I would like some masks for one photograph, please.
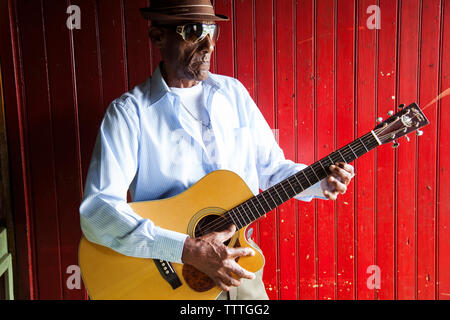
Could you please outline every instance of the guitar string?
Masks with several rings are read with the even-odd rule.
[[[301,190],[306,190],[308,188],[303,188],[303,183],[307,184],[307,177],[306,172],[304,172],[306,180],[301,177],[299,182],[292,181],[287,181],[294,176],[294,175],[273,186],[270,188],[233,208],[223,215],[201,227],[199,231],[203,234],[218,230],[223,227],[227,226],[232,222],[236,224],[230,215],[232,212],[239,214],[244,222],[244,224],[240,221],[237,215],[235,216],[238,220],[239,224],[244,226],[249,224],[244,217],[244,214],[250,222],[250,223],[256,219],[251,219],[248,213],[252,213],[253,217],[254,215],[248,204],[249,202],[253,202],[256,197],[261,196],[267,204],[270,210],[267,210],[257,199],[259,204],[263,210],[268,212],[273,209],[266,198],[261,194],[267,193],[277,208],[277,203],[270,192],[271,189],[277,193],[278,197],[273,193],[273,196],[280,199],[283,203],[293,197],[296,193],[293,195],[289,195],[289,199],[285,200],[279,195],[278,191],[281,192],[281,188],[283,188],[283,192],[287,194],[282,183],[291,182],[296,186],[300,186]],[[351,143],[339,149],[343,154],[341,152],[341,158],[347,162],[346,158],[349,157],[350,158],[362,151],[361,156],[367,152],[367,147],[371,149],[379,144],[375,141],[372,143],[369,142],[365,144],[361,141],[360,142],[361,146],[353,148],[349,147],[352,143],[356,143],[357,141],[366,137],[371,137],[370,132]],[[327,158],[331,158],[333,154],[338,155],[338,150],[337,150],[326,157],[320,160],[313,164],[313,165]],[[244,206],[244,204],[248,206],[250,210],[246,210],[245,208],[242,208],[243,214],[240,212],[239,208]],[[258,211],[259,211],[257,207],[254,203],[251,203],[256,210],[260,216],[258,218],[262,216]],[[303,171],[308,168],[312,168],[311,169],[315,175],[315,172],[312,165],[302,170]],[[347,147],[348,150],[342,150]],[[328,177],[329,174],[325,171]],[[224,221],[224,216],[227,221]],[[230,219],[227,219],[229,215]],[[276,189],[278,186],[279,190]],[[295,188],[293,191],[296,192]]]
[[[233,208],[219,218],[212,221],[200,228],[200,232],[203,234],[218,230],[229,225],[230,221],[236,224],[231,215],[236,209],[244,223],[240,221],[237,215],[235,216],[239,223],[243,227],[260,218],[263,214],[260,213],[256,204],[254,202],[255,198],[265,213],[269,212],[294,196],[287,193],[282,183],[288,182],[295,193],[296,191],[289,180],[302,171],[284,180],[261,193],[249,199],[243,203]],[[315,176],[318,177],[312,165],[319,163],[323,167],[321,161],[327,158],[332,161],[332,155],[338,153],[345,162],[349,162],[346,159],[347,155],[351,159],[353,155],[357,156],[354,160],[376,147],[380,144],[376,142],[366,144],[361,140],[366,137],[370,137],[371,133],[369,133],[357,139],[351,143],[331,153],[331,154],[308,167],[302,170],[306,179],[311,186],[305,169],[310,168]],[[378,136],[381,133],[393,125],[398,119],[384,127],[373,130],[376,134],[378,138],[383,144],[391,138],[392,133]],[[295,186],[300,186],[301,190],[306,190],[308,188],[303,188],[302,182],[306,182],[301,176],[299,182],[292,181]],[[265,199],[263,193],[267,193],[273,201],[275,208],[271,206],[266,198]],[[258,197],[261,196],[268,205],[268,210],[260,203]],[[289,197],[285,201],[278,192],[282,190]],[[250,202],[258,214],[259,218],[256,218],[248,203]],[[359,141],[361,146],[351,147],[352,144]],[[282,201],[279,205],[274,198],[278,197]],[[396,134],[404,130],[404,128],[400,128],[394,132]],[[276,192],[276,196],[273,192],[273,198],[270,189]],[[239,209],[241,206],[244,213],[243,215]],[[248,211],[242,206],[246,205],[249,209]],[[251,213],[255,219],[251,218],[248,213]],[[245,215],[250,222],[247,222],[244,216]],[[363,152],[359,157],[358,155],[362,150]],[[417,114],[412,118],[418,118]],[[328,174],[325,169],[323,169],[327,175],[328,177]],[[296,176],[294,180],[298,180]],[[224,216],[226,221],[223,220]]]
[[[254,216],[250,207],[247,203],[251,203],[254,208],[258,213],[260,218],[262,216],[258,209],[257,205],[254,203],[254,199],[256,199],[263,210],[264,214],[272,210],[278,205],[274,198],[278,198],[273,192],[273,198],[270,191],[271,189],[278,193],[276,187],[284,189],[282,183],[287,183],[283,180],[282,182],[270,188],[265,191],[270,197],[272,201],[269,200],[263,196],[263,192],[254,197],[248,200],[236,207],[232,209],[225,214],[219,218],[210,222],[204,226],[199,230],[202,234],[206,234],[210,232],[220,230],[220,228],[228,226],[231,222],[237,224],[231,216],[234,212],[236,220],[237,220],[241,226],[236,225],[239,229],[257,219],[250,218],[249,214],[250,212]],[[303,191],[308,188],[303,188],[302,184],[307,182],[306,180],[300,177],[300,182],[291,181],[293,186],[300,186]],[[267,204],[269,210],[264,207],[259,201],[257,197],[262,197]],[[296,192],[294,194],[289,196],[289,198],[285,200],[280,196],[278,196],[282,204],[286,201],[295,196]],[[351,155],[351,150],[343,155],[344,161],[347,155]],[[246,210],[243,206],[246,205],[251,210]],[[269,202],[273,202],[274,206],[270,205]],[[361,150],[357,150],[356,153],[357,153],[363,149],[362,147]],[[236,214],[240,214],[240,218],[236,215]],[[244,213],[241,213],[240,207]],[[368,145],[369,148],[373,147]],[[224,216],[226,221],[223,220]],[[249,222],[245,221],[248,220]]]
[[[277,192],[276,187],[282,186],[282,183],[286,183],[287,180],[292,178],[294,176],[291,176],[280,183],[275,185],[261,193],[255,196],[241,204],[230,210],[219,218],[208,223],[202,227],[203,231],[203,235],[212,231],[221,230],[218,228],[225,227],[232,222],[236,224],[232,218],[230,214],[235,213],[239,214],[244,222],[243,224],[237,215],[235,216],[237,219],[240,225],[245,226],[252,222],[253,219],[247,214],[253,210],[248,211],[242,206],[246,205],[250,208],[248,204],[250,202],[257,212],[262,216],[258,211],[257,206],[253,203],[254,199],[261,195],[264,200],[268,206],[269,210],[267,210],[264,206],[260,204],[262,208],[266,213],[278,206],[277,203],[270,192],[271,188]],[[371,149],[379,144],[374,140],[372,144],[369,140],[365,145],[361,140],[361,146],[354,149],[342,150],[352,144],[350,144],[340,149],[344,152],[343,156],[341,152],[341,158],[346,161],[346,156],[352,156],[352,155],[356,149],[356,153],[363,151],[362,155],[367,152],[367,146]],[[303,188],[302,183],[306,183],[305,179],[301,177],[299,182],[292,181],[295,186],[300,186],[302,190],[306,190],[308,188]],[[263,193],[268,193],[273,202],[276,206],[270,206],[268,199],[264,198]],[[361,137],[353,142],[354,143],[361,139],[369,137],[373,137],[370,132],[369,133]],[[335,151],[328,156],[331,160],[332,155],[337,155],[339,151]],[[243,215],[239,209],[241,206],[244,213]],[[250,222],[248,223],[244,217],[244,214]],[[278,197],[282,201],[280,204],[284,202],[282,198]],[[291,199],[296,193],[293,195],[289,195]],[[228,217],[230,215],[231,221],[229,221]],[[319,160],[318,162],[322,161],[326,158]],[[297,190],[293,189],[294,193]],[[223,218],[223,217],[225,217],[226,223]],[[273,195],[275,198],[276,196],[274,193]],[[327,174],[328,177],[328,173],[325,171]],[[338,160],[334,162],[340,161]],[[311,168],[312,166],[308,167]],[[205,230],[203,229],[208,228]],[[234,211],[237,210],[237,212]]]
[[[356,159],[361,156],[368,151],[361,139],[367,136],[370,136],[371,132],[365,135],[346,146],[340,149],[344,151],[344,156],[342,156],[341,152],[337,151],[347,163],[346,157],[352,153],[356,156],[355,160]],[[281,201],[280,204],[288,200],[294,196],[288,194],[285,190],[283,184],[285,181],[282,182],[272,187],[267,190],[269,195],[276,207],[279,205],[277,203],[270,193],[270,189],[273,189],[276,193]],[[394,125],[400,119],[398,118],[391,123],[383,127],[374,130],[375,132],[378,131],[377,135],[381,141],[383,140],[382,144],[394,139],[391,136],[392,132],[381,136],[380,133]],[[262,205],[260,203],[257,197],[263,194],[261,192],[260,194],[250,199],[245,203],[250,210],[248,203],[249,201],[256,210],[260,216],[262,216],[254,202],[254,199],[256,199],[263,210],[264,214],[270,211],[272,206],[267,202],[266,198],[263,197],[268,206],[269,210],[268,210]],[[350,146],[359,140],[362,143],[363,147],[367,151],[361,150],[364,152],[360,155],[357,155],[362,148],[356,147],[356,154],[353,148]],[[247,221],[245,220],[243,215],[240,213],[239,208],[241,205],[235,208],[234,208],[229,211],[230,216],[236,208],[241,217],[244,222],[243,226],[244,225],[248,225]],[[285,201],[279,194],[278,191],[281,192],[281,188],[288,197]],[[314,175],[318,176],[317,175],[313,166],[318,163],[316,162],[309,167]],[[393,133],[396,134],[404,130],[406,128],[400,128]],[[252,220],[249,216],[243,207],[244,213],[248,217],[251,224]],[[307,175],[309,173],[304,169],[303,172],[308,181]],[[378,146],[378,142],[375,144],[368,147],[370,148]],[[419,114],[415,114],[412,119],[418,118]],[[330,158],[334,154],[336,154],[336,151],[329,155]],[[324,168],[323,167],[321,162],[323,159],[317,162]],[[300,187],[304,190],[302,184],[300,183]],[[350,151],[343,149],[347,147]],[[299,185],[294,181],[292,182],[296,185]],[[302,177],[300,182],[304,182]],[[286,180],[290,185],[290,183],[286,178]],[[274,197],[276,198],[275,194],[273,193]],[[252,215],[255,216],[251,210]],[[276,190],[278,186],[279,190]],[[293,187],[294,191],[295,193],[295,189]],[[291,179],[291,177],[287,179]]]
[[[241,217],[241,218],[244,222],[244,224],[239,220],[238,216],[236,216],[237,219],[240,225],[248,225],[249,224],[244,217],[244,215],[240,212],[239,207],[241,207],[245,205],[250,208],[248,204],[250,201],[260,216],[261,216],[257,207],[253,202],[255,198],[262,195],[262,193],[260,193],[260,194],[250,199],[236,207],[232,209],[225,214],[227,216],[231,214],[234,210],[237,210],[237,212]],[[206,233],[210,231],[219,230],[214,228],[216,227],[225,227],[226,225],[223,219],[218,219],[212,221],[203,227],[203,229],[207,228]],[[265,193],[268,193],[276,207],[279,205],[277,203],[270,193],[270,190],[273,189],[278,193],[276,189],[276,187],[278,187],[278,184],[277,183],[277,185],[273,186],[265,191]],[[267,199],[263,197],[263,198],[267,203],[269,210],[268,210],[263,206],[260,204],[263,210],[263,212],[266,211],[266,213],[272,210],[272,206],[268,203]],[[344,156],[341,157],[347,162],[346,157],[347,156],[351,156],[352,152],[352,150],[348,150],[344,152]],[[245,215],[250,222],[255,219],[251,219],[246,209],[242,207],[242,211],[243,210]],[[358,153],[364,149],[366,149],[361,155],[367,152],[367,150],[368,149],[363,146],[362,148],[355,148],[356,152],[357,153]],[[301,179],[300,183],[295,183],[296,186],[300,186],[304,191],[304,189],[301,182],[305,182],[305,180],[301,178]],[[370,148],[371,148],[379,144],[375,142],[372,144],[365,144]],[[289,198],[292,198],[296,193],[294,188],[294,193],[293,195],[289,195]],[[288,200],[284,200],[280,197],[277,197],[282,201],[280,204]],[[337,154],[338,153],[334,152],[333,153],[329,155],[330,159],[330,161],[333,154]],[[279,184],[282,187],[284,186],[281,184],[286,181],[281,181],[283,182]],[[235,220],[230,217],[233,223],[234,221]],[[346,147],[344,147],[340,149],[344,149]],[[229,225],[229,219],[227,219]],[[329,174],[325,171],[327,175]],[[274,197],[276,197],[274,193]],[[362,136],[360,139],[363,138]],[[324,159],[320,160],[321,161]],[[281,188],[280,191],[281,193]]]

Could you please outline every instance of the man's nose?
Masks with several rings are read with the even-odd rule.
[[[215,43],[211,38],[209,34],[200,42],[200,50],[205,53],[211,53],[213,52],[215,47]]]

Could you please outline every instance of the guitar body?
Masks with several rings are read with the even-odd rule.
[[[84,283],[91,299],[112,300],[140,300],[144,299],[159,300],[209,300],[216,299],[221,291],[216,285],[207,290],[200,288],[204,280],[200,272],[194,273],[182,264],[172,264],[182,283],[180,287],[173,289],[160,274],[153,259],[136,258],[123,255],[104,246],[95,244],[82,237],[79,247],[79,262]],[[195,231],[197,226],[209,218],[219,216],[254,196],[244,181],[235,173],[225,170],[220,170],[210,173],[186,191],[174,197],[160,200],[129,203],[137,214],[154,222],[156,226],[186,234],[195,237]],[[246,227],[236,233],[227,245],[253,248],[256,254],[251,257],[240,257],[237,263],[250,272],[256,272],[264,266],[264,258],[261,252],[248,243],[245,235]]]

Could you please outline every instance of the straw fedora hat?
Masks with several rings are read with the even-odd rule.
[[[156,21],[197,21],[201,20],[208,21],[228,21],[229,19],[227,16],[216,14],[210,0],[151,0],[150,7],[140,9],[141,15],[146,19]]]

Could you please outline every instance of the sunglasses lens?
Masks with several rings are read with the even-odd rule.
[[[216,41],[218,37],[218,26],[216,25],[210,25],[198,23],[194,23],[196,24],[188,24],[184,26],[182,35],[184,40],[195,43],[200,41],[204,39],[208,34],[212,40]]]

